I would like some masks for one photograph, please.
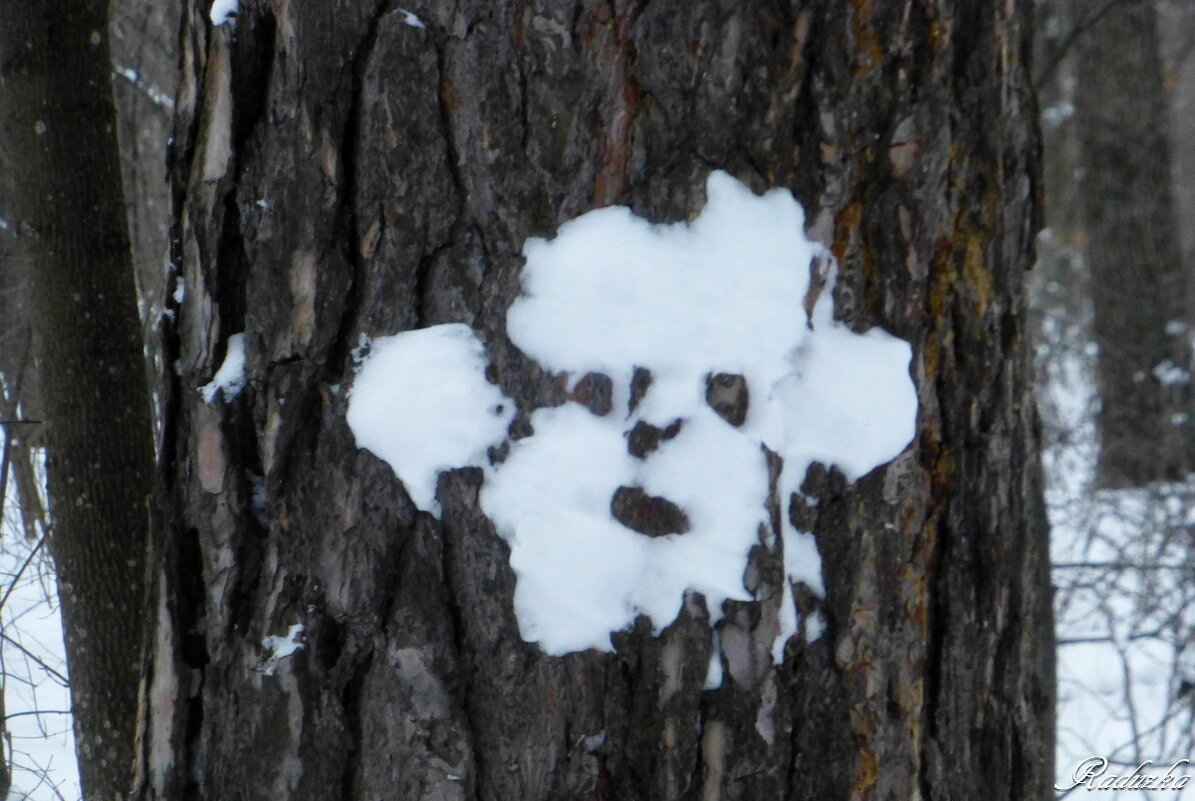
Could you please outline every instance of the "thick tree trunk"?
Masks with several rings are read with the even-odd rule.
[[[1085,254],[1090,267],[1094,338],[1098,345],[1097,380],[1101,406],[1097,419],[1100,434],[1099,483],[1113,487],[1140,486],[1153,481],[1183,479],[1191,469],[1194,424],[1188,417],[1193,392],[1190,376],[1190,273],[1181,259],[1172,188],[1169,112],[1163,80],[1156,10],[1152,2],[1127,2],[1115,4],[1076,39],[1078,50],[1076,112],[1082,171],[1080,191],[1086,234]],[[1082,25],[1091,17],[1089,13],[1076,15]]]
[[[337,4],[244,3],[235,26],[209,27],[205,6],[186,3],[175,150],[175,268],[187,291],[167,336],[180,369],[167,402],[164,496],[152,657],[147,666],[139,797],[413,799],[856,799],[1041,798],[1051,795],[1053,684],[1051,602],[1022,287],[1036,232],[1037,137],[1027,62],[1030,3],[565,2],[347,3]],[[712,634],[696,599],[659,638],[643,625],[616,637],[617,652],[547,657],[519,638],[507,546],[478,509],[479,471],[457,470],[440,479],[441,522],[415,509],[386,463],[358,448],[344,418],[358,339],[445,322],[467,322],[486,341],[495,379],[525,411],[560,400],[560,389],[506,339],[505,313],[518,292],[523,243],[594,207],[619,202],[654,220],[686,220],[702,207],[706,174],[724,168],[755,188],[789,187],[838,261],[837,314],[858,330],[877,324],[910,341],[920,405],[917,436],[901,458],[850,486],[837,471],[810,470],[799,523],[816,534],[825,569],[824,634],[790,641],[781,666],[770,663],[781,567],[764,551],[753,603],[729,603],[718,633],[745,642],[720,689],[703,690]],[[211,380],[234,334],[245,331],[247,389],[207,405],[196,389]],[[305,647],[272,664],[262,639],[285,634],[303,624]]]
[[[129,788],[144,607],[144,560],[148,522],[147,500],[153,479],[153,457],[147,388],[120,180],[107,39],[107,3],[93,1],[69,3],[3,1],[0,5],[0,47],[4,141],[13,179],[16,228],[30,241],[32,316],[45,419],[51,524],[49,545],[57,567],[83,787],[87,799],[112,799]]]

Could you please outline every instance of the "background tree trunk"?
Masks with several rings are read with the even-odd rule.
[[[1031,3],[699,2],[410,3],[423,29],[389,2],[316,3],[243,3],[236,27],[209,28],[205,4],[185,3],[175,136],[174,267],[187,288],[165,356],[181,368],[168,389],[163,466],[165,524],[157,558],[155,627],[142,722],[140,798],[662,799],[1045,798],[1052,794],[1053,633],[1046,543],[1022,290],[1038,224],[1036,111],[1028,72]],[[453,471],[440,480],[443,523],[415,510],[387,465],[356,446],[344,418],[354,345],[369,336],[451,321],[468,322],[486,342],[497,380],[525,411],[560,399],[560,390],[505,338],[505,311],[518,292],[522,243],[593,207],[618,202],[653,220],[685,220],[702,207],[704,179],[712,168],[726,169],[755,188],[789,187],[807,210],[811,235],[830,245],[839,263],[838,315],[859,330],[878,324],[911,341],[921,409],[915,443],[896,461],[849,486],[838,472],[812,468],[804,486],[819,504],[797,514],[824,557],[826,633],[810,642],[794,637],[779,667],[770,662],[781,571],[773,555],[761,553],[757,602],[729,604],[719,633],[752,644],[719,690],[702,691],[712,639],[698,602],[656,639],[644,625],[617,637],[617,652],[546,657],[518,637],[507,548],[477,507],[478,471]],[[232,334],[245,331],[248,386],[233,402],[206,405],[195,390],[212,379]],[[266,675],[262,639],[303,623],[307,645]],[[259,476],[266,502],[253,511]]]
[[[12,179],[16,228],[28,242],[34,342],[45,420],[51,524],[50,547],[56,565],[71,680],[81,778],[86,799],[112,799],[129,789],[140,651],[144,629],[144,561],[148,521],[147,500],[154,476],[148,397],[120,178],[107,39],[107,3],[93,0],[69,3],[0,1],[0,69],[4,138]]]
[[[1099,480],[1106,487],[1133,487],[1160,480],[1182,480],[1192,468],[1193,425],[1189,417],[1192,395],[1188,323],[1190,319],[1189,272],[1182,261],[1172,192],[1169,111],[1163,80],[1157,13],[1153,2],[1121,2],[1113,5],[1092,23],[1090,9],[1075,16],[1085,30],[1076,40],[1078,57],[1075,102],[1082,174],[1080,193],[1086,233],[1085,254],[1090,266],[1094,340],[1100,345],[1096,373],[1101,406],[1097,419],[1100,437]]]

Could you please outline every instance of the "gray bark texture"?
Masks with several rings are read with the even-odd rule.
[[[393,2],[242,2],[236,26],[210,27],[206,4],[184,2],[174,155],[173,267],[187,288],[175,322],[165,321],[166,360],[180,367],[167,389],[153,637],[143,683],[138,799],[476,799],[480,801],[726,799],[1044,799],[1052,794],[1053,648],[1051,600],[1023,290],[1037,228],[1038,141],[1028,61],[1031,2],[718,2],[414,0],[404,7],[427,25],[413,28]],[[445,322],[469,323],[486,344],[494,378],[519,405],[518,436],[532,408],[565,402],[563,385],[514,348],[505,335],[505,312],[518,293],[522,243],[592,208],[617,202],[657,222],[689,219],[702,208],[709,170],[724,168],[756,189],[789,187],[839,264],[838,315],[859,331],[877,324],[912,342],[920,408],[916,438],[902,457],[849,486],[839,472],[814,466],[803,486],[817,507],[775,498],[773,530],[786,513],[816,535],[825,570],[825,599],[797,587],[804,609],[821,609],[828,630],[812,642],[793,637],[779,666],[770,661],[783,571],[762,537],[749,574],[755,602],[728,604],[719,626],[727,682],[718,690],[702,690],[712,640],[703,599],[689,596],[679,619],[656,638],[645,621],[615,637],[617,652],[547,657],[518,637],[507,548],[478,507],[480,470],[455,470],[440,477],[442,522],[417,511],[386,464],[356,446],[344,418],[358,339]],[[206,404],[195,390],[212,379],[232,334],[245,331],[248,386],[233,400]],[[305,647],[267,671],[262,639],[304,624]],[[258,476],[266,502],[253,510]]]
[[[48,542],[57,570],[81,780],[87,800],[116,798],[129,788],[145,608],[145,555],[148,538],[148,502],[154,475],[149,401],[121,184],[107,32],[107,3],[92,0],[68,3],[1,1],[0,10],[0,105],[16,225],[26,246],[29,311],[46,428],[46,469],[51,522]]]

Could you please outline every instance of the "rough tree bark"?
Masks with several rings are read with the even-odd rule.
[[[148,500],[154,473],[148,394],[120,179],[107,33],[107,3],[93,0],[68,3],[0,1],[0,72],[5,150],[12,173],[14,224],[28,244],[31,316],[46,427],[47,469],[51,522],[49,542],[58,575],[82,782],[86,799],[112,799],[129,788],[144,609],[144,557],[148,536]]]
[[[1096,371],[1101,407],[1097,417],[1100,439],[1098,478],[1105,487],[1141,486],[1153,481],[1183,479],[1192,468],[1194,425],[1188,414],[1192,396],[1188,323],[1191,319],[1189,272],[1181,258],[1171,179],[1171,153],[1168,99],[1164,88],[1155,3],[1138,1],[1114,4],[1078,37],[1076,119],[1082,168],[1080,188],[1093,309],[1093,335],[1100,348]],[[1075,15],[1082,25],[1090,13]]]
[[[145,670],[138,798],[486,799],[856,799],[1041,798],[1051,795],[1053,680],[1050,586],[1022,290],[1038,224],[1036,111],[1028,71],[1031,2],[643,2],[606,0],[337,3],[242,2],[236,26],[209,27],[205,4],[185,3],[174,157],[174,267],[187,292],[165,334],[178,368],[167,401],[152,651]],[[730,603],[720,634],[750,643],[720,690],[702,691],[711,640],[702,605],[696,601],[657,639],[643,625],[617,637],[618,652],[546,657],[518,637],[506,545],[478,509],[478,471],[453,471],[440,479],[443,524],[415,510],[386,464],[356,447],[344,416],[358,338],[456,320],[470,324],[487,344],[495,378],[524,410],[563,401],[560,388],[508,343],[503,318],[518,289],[522,243],[593,207],[619,202],[654,220],[684,220],[700,209],[709,170],[724,168],[756,188],[790,187],[840,264],[839,315],[859,330],[877,324],[912,342],[920,408],[917,438],[898,460],[849,486],[835,470],[811,469],[804,486],[820,503],[791,510],[817,537],[826,576],[825,635],[791,640],[781,666],[770,662],[781,568],[759,548],[755,603]],[[232,334],[245,331],[248,387],[233,401],[205,404],[195,389],[211,380]],[[262,639],[303,623],[306,646],[265,673]]]

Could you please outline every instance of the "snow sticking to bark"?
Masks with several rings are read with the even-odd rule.
[[[484,348],[467,325],[451,324],[416,330],[372,341],[364,368],[357,377],[347,417],[358,444],[388,462],[401,479],[417,508],[439,514],[435,495],[438,473],[451,468],[482,464],[488,446],[503,439],[514,412],[514,404],[484,378],[486,363]]]
[[[205,402],[210,404],[215,400],[216,392],[221,391],[225,403],[229,402],[237,396],[245,384],[245,364],[244,333],[238,333],[230,336],[227,343],[225,358],[210,383],[199,388]]]
[[[238,0],[214,0],[209,13],[210,19],[213,26],[219,26],[226,23],[231,19],[234,20],[239,10],[239,5]]]
[[[263,674],[273,676],[280,661],[292,656],[306,644],[302,638],[306,627],[302,624],[291,624],[286,635],[269,635],[263,638],[261,644],[266,653],[266,659],[261,669]]]
[[[421,18],[412,12],[402,8],[398,8],[395,13],[399,13],[403,15],[403,22],[410,27],[420,29],[425,29],[426,25]]]
[[[658,630],[676,619],[686,589],[702,592],[714,623],[726,599],[751,600],[742,580],[750,551],[769,522],[767,448],[784,459],[779,489],[783,505],[814,460],[836,465],[852,480],[899,455],[914,434],[917,400],[908,372],[910,345],[879,330],[858,335],[833,319],[831,276],[816,276],[811,288],[812,266],[827,255],[803,236],[804,212],[787,190],[757,195],[723,172],[709,176],[705,211],[690,223],[654,225],[617,206],[593,211],[562,226],[553,240],[530,239],[524,247],[523,295],[508,310],[508,333],[513,343],[548,370],[605,375],[613,384],[613,410],[601,415],[576,404],[533,411],[533,435],[513,443],[507,460],[487,470],[480,503],[511,548],[511,564],[518,578],[514,602],[523,637],[552,654],[612,647],[610,635],[645,613]],[[462,341],[473,337],[464,326],[441,326],[378,340],[354,387],[348,418],[359,443],[390,462],[422,509],[430,509],[436,471],[480,462],[480,455],[502,439],[496,390],[481,378],[485,367],[478,344],[465,359],[427,352],[406,362],[382,362],[377,349],[403,347],[421,351],[447,327]],[[814,539],[784,523],[783,542],[787,575],[822,590],[821,565]],[[377,449],[377,428],[401,429],[414,450],[436,453],[415,465]],[[786,581],[776,656],[796,628],[798,613]],[[448,425],[478,438],[450,450],[435,433]],[[396,385],[419,386],[412,414],[399,413]],[[654,531],[630,527],[638,517],[659,515],[660,502],[671,510]],[[472,403],[453,406],[434,399],[452,384]],[[634,431],[667,432],[633,454]],[[641,382],[632,404],[632,381],[636,371],[650,371],[651,383]],[[420,385],[419,371],[433,365],[445,375]],[[618,498],[629,499],[630,515],[618,514]],[[718,401],[715,377],[729,388]],[[368,422],[358,410],[368,407],[377,411]]]

